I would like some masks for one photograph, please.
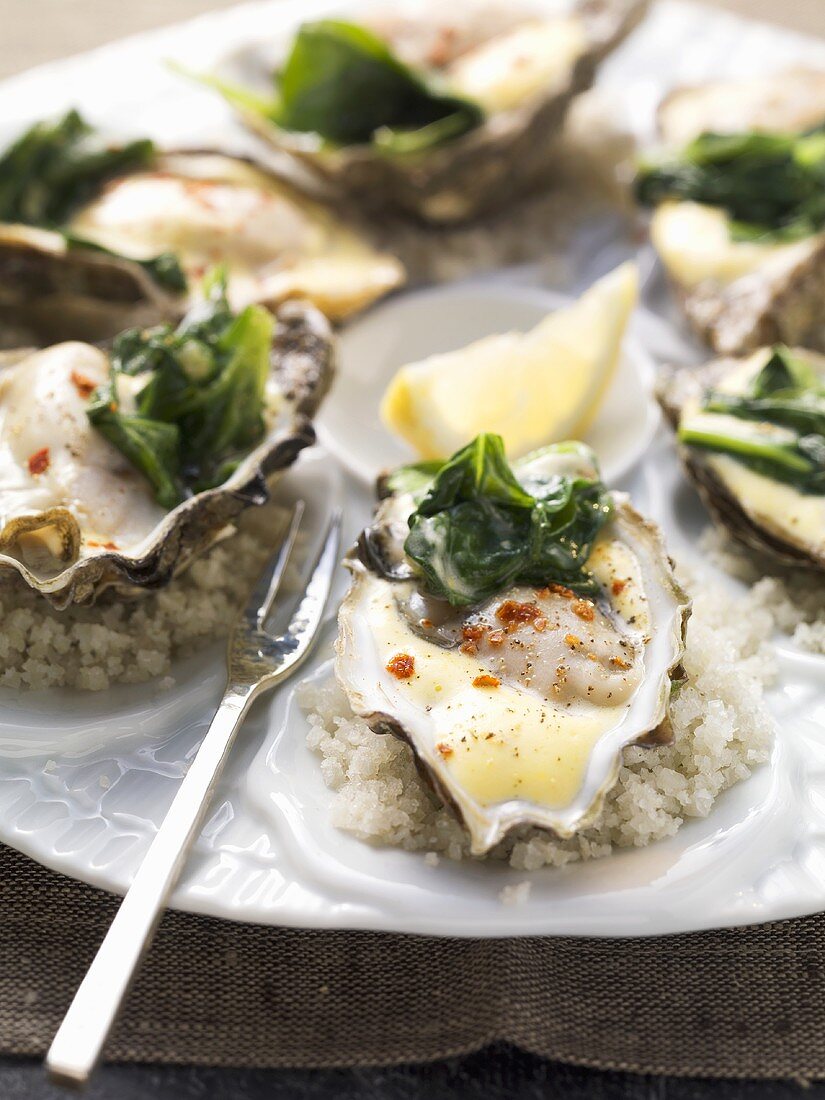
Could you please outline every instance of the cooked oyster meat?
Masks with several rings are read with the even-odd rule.
[[[735,355],[774,341],[825,348],[825,331],[820,306],[825,290],[825,225],[822,214],[822,151],[819,130],[825,122],[825,72],[801,69],[743,82],[720,82],[673,92],[660,108],[660,129],[666,151],[642,167],[636,188],[642,201],[654,207],[650,235],[692,325],[716,351]]]
[[[779,347],[761,349],[747,358],[718,360],[696,371],[681,371],[667,382],[662,391],[662,404],[676,427],[682,461],[715,520],[739,542],[794,566],[825,568],[825,358],[810,352]]]
[[[604,609],[589,600],[581,600],[569,589],[529,589],[517,587],[480,608],[477,614],[463,628],[466,635],[462,650],[474,656],[502,682],[535,689],[541,694],[563,705],[583,699],[602,706],[625,704],[638,687],[642,672],[638,660],[642,647],[637,639],[622,634]]]
[[[110,182],[100,195],[72,217],[69,230],[128,258],[145,259],[161,251],[175,254],[192,286],[196,284],[213,264],[225,264],[229,278],[229,299],[237,309],[255,301],[270,305],[294,296],[309,298],[334,320],[343,317],[397,286],[403,279],[403,270],[396,258],[376,252],[321,205],[300,197],[290,188],[249,163],[213,154],[186,153],[160,156],[154,171],[138,173]]]
[[[627,35],[646,9],[646,0],[598,0],[577,5],[569,14],[548,16],[526,6],[466,1],[448,10],[426,2],[391,11],[381,8],[366,12],[358,23],[330,20],[304,24],[275,60],[264,46],[232,59],[226,75],[208,79],[236,107],[245,123],[270,142],[296,156],[332,188],[346,193],[361,205],[397,207],[432,222],[460,222],[513,199],[553,170],[554,146],[571,99],[591,85],[599,62]]]
[[[94,555],[111,548],[134,552],[163,518],[166,511],[155,502],[149,483],[132,464],[93,427],[86,413],[91,392],[107,380],[110,362],[100,349],[80,343],[66,343],[29,354],[0,373],[0,547],[19,545],[23,559],[48,568],[47,555],[56,569],[74,552]],[[44,515],[50,517],[46,526],[38,526]]]
[[[374,523],[396,530],[400,516],[410,516],[405,544],[414,572],[411,580],[381,573],[373,559],[350,558],[353,583],[340,612],[336,672],[354,710],[376,729],[404,737],[436,790],[453,806],[470,832],[473,852],[483,853],[519,824],[536,824],[568,837],[593,820],[617,775],[623,746],[667,737],[666,713],[672,682],[678,678],[688,601],[676,583],[658,531],[641,519],[621,494],[606,495],[588,449],[571,444],[547,448],[507,468],[494,437],[480,437],[415,492],[401,491],[381,504]],[[567,496],[567,519],[552,534],[545,525],[560,496]],[[511,504],[504,504],[494,476],[513,479]],[[421,519],[429,519],[430,559],[422,552]],[[513,532],[533,531],[532,551],[516,544]],[[498,550],[484,543],[490,522],[501,537]],[[460,499],[444,500],[460,473],[464,479]],[[507,579],[486,596],[488,570]],[[422,518],[436,499],[446,508]],[[499,525],[513,522],[509,538]],[[518,489],[531,491],[517,505]]]

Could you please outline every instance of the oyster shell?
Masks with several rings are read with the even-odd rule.
[[[730,456],[679,442],[678,451],[685,472],[696,488],[716,524],[725,530],[741,545],[769,556],[787,566],[825,570],[825,495],[801,492],[792,486],[762,475]],[[773,353],[773,349],[763,348],[745,358],[720,358],[696,369],[682,369],[675,372],[660,385],[659,399],[665,413],[675,429],[701,418],[705,422],[714,415],[701,411],[705,394],[711,389],[734,395],[741,394]],[[825,385],[825,357],[806,350],[794,349],[792,354],[806,360]]]
[[[388,42],[405,63],[435,73],[446,88],[482,106],[486,116],[480,125],[456,138],[417,153],[389,154],[368,143],[330,147],[315,134],[286,131],[259,112],[234,102],[245,124],[268,142],[298,159],[335,191],[349,195],[355,204],[372,209],[397,208],[432,223],[460,223],[508,202],[552,174],[558,153],[555,144],[571,100],[591,86],[599,63],[638,24],[649,0],[582,0],[570,15],[549,17],[521,5],[466,2],[446,10],[426,1],[395,11],[383,6],[359,19]],[[256,84],[255,90],[271,96],[272,71],[281,62],[264,45],[230,59],[224,68],[230,81]]]
[[[369,529],[347,561],[353,581],[339,614],[336,673],[352,707],[374,730],[398,735],[410,744],[422,772],[442,799],[451,804],[470,832],[473,853],[485,853],[517,825],[532,824],[569,837],[593,822],[617,777],[624,746],[668,741],[667,705],[674,682],[679,679],[689,601],[675,580],[658,528],[641,518],[624,494],[614,494],[614,513],[596,541],[587,564],[598,584],[598,596],[586,601],[558,584],[539,589],[519,583],[472,607],[457,609],[429,595],[400,549],[414,501],[408,493],[383,500]],[[518,478],[571,473],[570,455],[532,457],[513,467]]]
[[[722,210],[687,202],[665,202],[653,213],[650,234],[689,323],[704,341],[722,355],[736,355],[776,342],[825,350],[825,327],[821,307],[825,292],[825,232],[792,242],[730,240],[728,219]],[[675,90],[662,102],[657,119],[663,144],[678,148],[704,132],[735,133],[750,130],[802,132],[825,123],[825,71],[801,68],[745,81],[714,82]]]
[[[108,376],[108,357],[97,347],[72,341],[40,350],[18,350],[0,355],[0,570],[13,570],[58,608],[92,602],[103,590],[112,589],[125,596],[162,586],[231,529],[231,524],[245,508],[267,502],[269,480],[291,465],[301,450],[315,442],[311,419],[332,380],[333,352],[329,323],[317,309],[303,302],[287,302],[278,308],[272,349],[266,437],[220,486],[193,495],[168,512],[156,504],[147,480],[89,424],[86,414],[88,392]]]
[[[209,267],[219,262],[227,267],[229,300],[236,310],[255,302],[274,308],[287,298],[307,298],[335,322],[347,317],[404,282],[404,270],[397,258],[377,251],[322,204],[310,199],[282,180],[248,161],[213,153],[193,151],[158,155],[151,168],[123,174],[107,183],[94,198],[75,211],[64,230],[120,255],[114,256],[80,247],[68,247],[62,233],[16,224],[0,224],[0,327],[40,344],[67,339],[103,340],[126,328],[177,319],[186,312],[202,276]],[[162,288],[137,262],[167,251],[175,254],[188,280],[189,292],[178,294]]]

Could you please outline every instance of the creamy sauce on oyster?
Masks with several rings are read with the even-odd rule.
[[[403,279],[403,268],[394,257],[378,253],[316,203],[298,196],[249,164],[214,155],[182,154],[161,158],[158,171],[135,173],[114,181],[74,217],[69,228],[75,233],[126,257],[144,260],[167,250],[174,253],[190,281],[196,284],[213,264],[224,263],[230,276],[229,296],[236,310],[254,301],[280,300],[289,294],[306,295],[335,317],[398,285]]]
[[[818,70],[795,69],[770,75],[763,74],[748,80],[717,82],[677,91],[666,100],[659,114],[660,129],[666,143],[677,146],[685,144],[703,132],[711,130],[718,133],[735,133],[754,128],[767,131],[788,131],[801,132],[814,127],[825,121],[825,72]]]
[[[709,462],[713,470],[747,513],[763,527],[785,535],[791,542],[808,545],[821,553],[825,550],[825,496],[800,493],[791,486],[768,478],[739,463],[733,457],[722,454],[709,456]]]
[[[478,805],[487,806],[518,797],[549,807],[567,806],[581,788],[594,743],[623,719],[635,682],[627,674],[615,676],[615,699],[608,688],[601,690],[598,701],[579,698],[558,667],[562,656],[575,670],[574,681],[586,656],[579,656],[552,628],[546,631],[547,646],[541,648],[540,669],[534,677],[526,667],[525,649],[537,650],[537,633],[530,623],[513,633],[491,661],[488,651],[471,655],[461,649],[446,649],[410,632],[382,584],[374,585],[365,609],[372,639],[359,638],[361,645],[372,644],[375,652],[362,654],[364,661],[381,669],[381,682],[400,703],[428,715],[428,754]],[[414,675],[400,680],[385,667],[400,653],[414,658]],[[473,684],[492,669],[505,674],[497,687]],[[552,684],[564,685],[558,697],[553,696]],[[612,676],[601,666],[597,679]],[[616,637],[615,654],[624,653]],[[611,643],[600,636],[602,647]]]
[[[527,21],[466,53],[449,70],[448,78],[452,90],[478,103],[488,114],[510,110],[538,95],[563,87],[568,83],[575,63],[586,52],[588,40],[581,20],[572,17],[543,21]]]
[[[499,4],[474,4],[433,20],[421,20],[420,13],[406,14],[402,6],[398,13],[365,18],[364,23],[390,43],[394,51],[408,64],[436,71],[451,90],[476,102],[488,113],[508,111],[541,94],[551,93],[568,85],[573,67],[590,46],[583,21],[574,15],[542,19],[529,9]]]
[[[124,177],[109,184],[100,196],[73,219],[71,230],[132,258],[147,258],[167,249],[174,252],[192,269],[203,268],[223,258],[239,267],[253,267],[279,256],[311,251],[314,245],[312,228],[295,205],[281,196],[247,183],[185,178],[159,172],[145,172]]]
[[[736,241],[731,239],[729,220],[724,210],[691,202],[666,202],[657,208],[652,217],[650,230],[653,243],[669,274],[681,285],[691,289],[707,280],[723,286],[758,271],[768,275],[778,274],[801,263],[816,250],[825,235],[819,234],[791,243],[761,243],[757,241]]]
[[[112,549],[132,550],[150,534],[166,513],[153,500],[150,486],[140,473],[91,426],[86,415],[89,393],[108,376],[108,358],[94,346],[80,343],[65,343],[32,353],[0,373],[0,538],[7,541],[15,521],[57,509],[70,514],[79,528],[81,537],[80,552],[86,555]],[[32,524],[8,548],[39,564],[60,547],[52,523],[39,528]]]

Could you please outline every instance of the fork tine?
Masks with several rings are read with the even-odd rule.
[[[342,513],[341,509],[335,509],[331,515],[323,543],[318,553],[304,594],[291,620],[284,637],[291,643],[289,656],[279,672],[279,679],[291,673],[309,652],[318,632],[339,558]]]
[[[260,631],[271,610],[273,602],[280,586],[287,563],[294,547],[305,509],[304,501],[300,500],[295,504],[287,533],[279,549],[262,573],[250,595],[244,614],[245,620]]]

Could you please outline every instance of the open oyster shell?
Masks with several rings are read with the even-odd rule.
[[[681,462],[715,522],[741,545],[767,555],[787,566],[825,570],[825,496],[801,493],[792,486],[758,474],[731,456],[680,443],[678,447]],[[772,348],[763,348],[745,358],[726,358],[715,360],[699,368],[674,371],[659,387],[660,404],[674,428],[698,413],[705,393],[710,389],[739,394],[772,353]],[[803,349],[794,349],[793,353],[811,364],[825,384],[825,357]]]
[[[825,232],[792,242],[731,241],[725,212],[690,202],[665,202],[651,215],[651,237],[689,322],[702,339],[722,355],[738,355],[770,343],[796,344],[825,351],[825,325],[821,305],[825,297]],[[735,133],[750,129],[801,132],[825,123],[825,71],[801,68],[748,80],[717,82],[677,89],[664,99],[658,114],[659,132],[665,146],[680,147],[704,132]]]
[[[517,825],[537,825],[568,838],[597,818],[605,796],[616,781],[625,745],[664,743],[671,737],[666,711],[673,686],[680,678],[689,601],[675,579],[659,530],[640,516],[623,494],[615,494],[615,512],[593,549],[588,565],[599,583],[600,595],[593,601],[580,599],[559,585],[540,590],[519,584],[476,607],[459,610],[426,594],[403,554],[403,543],[414,502],[408,494],[385,499],[347,562],[353,581],[339,614],[336,673],[353,709],[377,732],[392,733],[409,743],[424,776],[467,826],[474,854],[485,853]]]
[[[382,4],[356,17],[391,43],[406,63],[436,69],[449,86],[486,107],[486,121],[464,135],[423,152],[389,156],[368,144],[329,148],[316,135],[286,131],[254,111],[240,110],[244,123],[272,145],[293,155],[336,191],[347,194],[359,207],[401,209],[431,223],[459,223],[505,204],[552,174],[558,153],[555,143],[572,99],[592,85],[599,62],[636,26],[647,8],[648,0],[581,0],[571,14],[550,18],[526,6],[465,2],[446,8],[428,0],[396,10]],[[271,95],[272,70],[281,62],[263,45],[229,59],[224,68],[229,78]],[[540,86],[520,96],[507,90],[520,83],[503,79],[503,69],[519,65],[519,50],[557,51],[558,63]],[[498,79],[499,89],[488,104],[485,67]],[[500,39],[503,49],[484,62],[480,53]]]
[[[395,257],[377,251],[328,208],[252,162],[215,153],[191,151],[158,155],[151,169],[130,172],[109,181],[98,194],[74,213],[66,230],[129,259],[78,247],[68,248],[63,234],[23,225],[0,224],[0,334],[6,346],[21,340],[44,344],[66,339],[103,340],[129,327],[179,319],[187,310],[205,271],[216,263],[227,268],[229,302],[237,311],[254,302],[273,308],[289,298],[306,298],[336,322],[363,308],[404,281],[404,268]],[[136,262],[166,252],[174,253],[187,277],[189,290],[181,295],[164,289]]]
[[[267,502],[269,481],[292,464],[301,450],[315,442],[311,419],[330,384],[333,370],[333,344],[328,322],[316,308],[298,301],[279,306],[271,355],[267,435],[222,485],[192,496],[167,513],[155,502],[147,481],[89,424],[85,414],[88,389],[106,379],[108,358],[97,346],[69,342],[41,350],[18,350],[0,355],[0,570],[13,570],[58,608],[92,602],[107,588],[128,595],[162,586],[231,529],[231,524],[245,508]],[[36,465],[44,451],[50,455],[47,476]]]

